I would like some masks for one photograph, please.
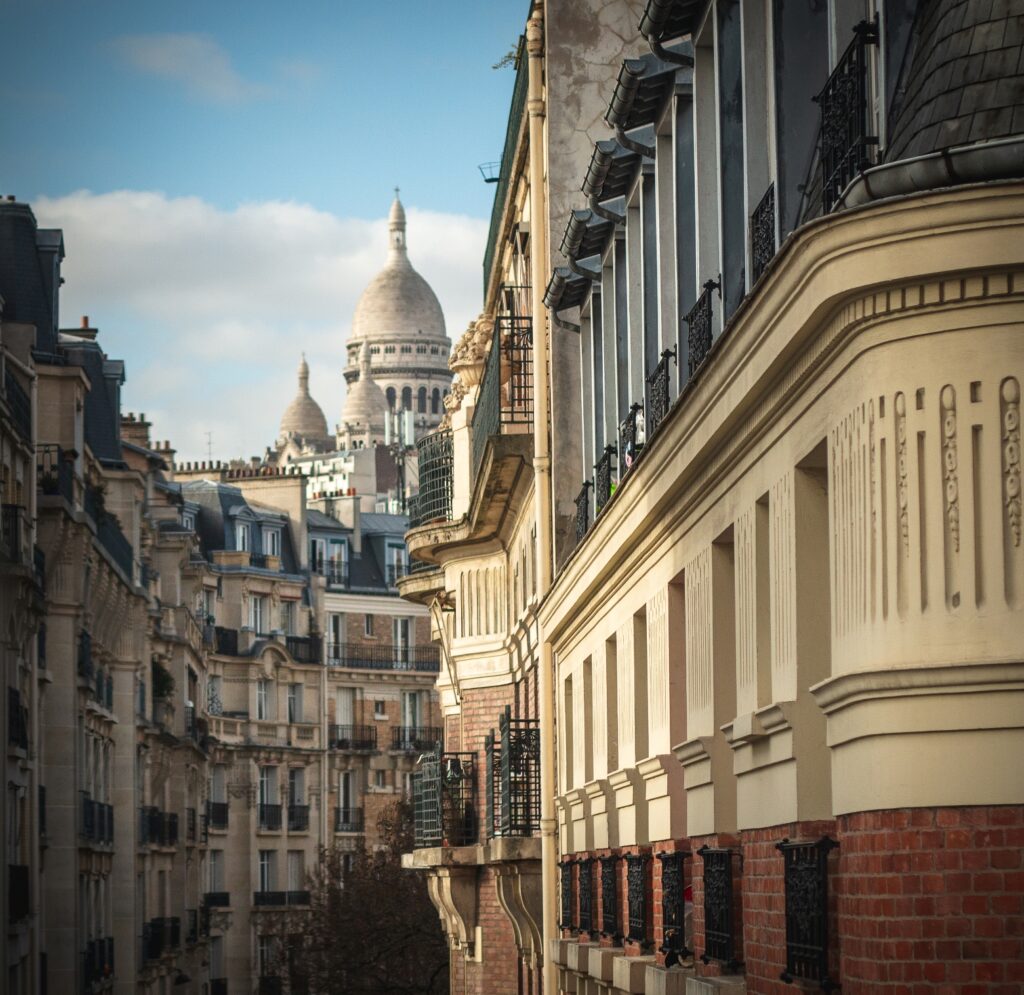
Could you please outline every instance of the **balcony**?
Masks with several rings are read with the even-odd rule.
[[[16,688],[8,687],[8,741],[10,746],[27,751],[28,747],[28,709],[22,702],[20,691]]]
[[[377,730],[375,726],[363,725],[335,725],[330,727],[330,745],[332,749],[344,751],[371,751],[377,749]]]
[[[164,847],[176,847],[178,843],[178,817],[176,813],[166,813],[153,806],[144,806],[139,808],[139,844]]]
[[[334,829],[335,833],[362,833],[364,824],[364,813],[362,808],[340,807],[335,807]]]
[[[288,832],[307,832],[309,829],[309,805],[294,804],[288,806]]]
[[[214,651],[219,654],[234,656],[239,656],[238,647],[239,635],[238,630],[219,626],[214,627]]]
[[[443,739],[443,730],[439,727],[400,726],[392,728],[392,736],[391,749],[395,751],[410,752],[423,752],[434,749]]]
[[[89,941],[81,956],[82,960],[82,974],[84,991],[88,992],[112,978],[114,971],[114,942],[112,936]]]
[[[413,789],[415,848],[463,846],[475,844],[478,840],[477,819],[477,795],[475,761],[475,753],[444,753],[437,749],[421,762],[421,769],[412,777]]]
[[[197,943],[200,935],[199,926],[199,909],[186,909],[186,944],[193,945]]]
[[[227,830],[229,823],[229,804],[225,802],[208,801],[206,805],[207,824],[210,829],[221,831]]]
[[[31,531],[25,507],[13,504],[2,504],[0,508],[0,553],[11,563],[27,566],[30,562],[31,552],[29,545]]]
[[[325,577],[328,588],[347,590],[350,586],[350,578],[349,565],[346,561],[317,559],[311,565],[311,572]]]
[[[39,494],[44,497],[62,497],[70,505],[74,505],[74,461],[66,455],[59,445],[42,445],[37,448],[37,479]]]
[[[399,579],[406,576],[409,571],[409,565],[405,563],[392,563],[387,565],[386,570],[386,580],[388,588],[397,588]]]
[[[440,651],[436,645],[413,646],[383,646],[346,643],[329,643],[328,647],[327,660],[329,666],[377,670],[417,671],[436,674],[440,669]]]
[[[228,979],[224,978],[216,978],[209,981],[209,995],[228,995]]]
[[[487,832],[489,837],[531,836],[538,832],[540,811],[539,724],[535,719],[511,719],[511,710],[507,706],[499,718],[499,732],[496,738],[493,732],[485,739]]]
[[[91,654],[91,636],[89,632],[83,629],[80,633],[78,642],[77,665],[77,672],[79,676],[90,682],[93,676],[93,664]]]
[[[269,831],[280,831],[282,827],[282,805],[278,804],[260,803],[258,806],[258,826],[260,830]]]
[[[286,636],[286,649],[293,659],[300,663],[320,664],[323,660],[322,645],[322,639],[317,636],[302,637],[298,636]]]
[[[253,899],[254,906],[261,907],[273,906],[280,907],[301,907],[310,905],[310,891],[255,891]]]
[[[14,923],[28,918],[30,911],[30,894],[29,867],[25,865],[8,864],[8,885],[9,889],[8,902],[9,922]]]
[[[411,519],[410,526],[415,527],[438,521],[450,521],[452,516],[453,470],[453,438],[450,430],[440,430],[423,437],[418,443],[419,493],[416,501],[415,514]]]
[[[282,995],[283,991],[283,980],[280,976],[268,975],[263,975],[259,977],[258,988],[258,995]]]
[[[98,489],[89,487],[85,490],[84,509],[92,519],[96,527],[96,537],[101,546],[130,581],[134,580],[133,572],[134,552],[131,544],[125,536],[116,518],[106,511],[101,493]]]
[[[230,907],[230,896],[229,892],[223,891],[211,891],[204,894],[204,908],[208,909],[217,908],[226,908]]]

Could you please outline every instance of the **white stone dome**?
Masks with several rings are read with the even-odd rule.
[[[284,437],[290,435],[309,441],[322,441],[328,437],[328,429],[325,416],[321,408],[309,393],[309,367],[303,354],[298,370],[298,392],[283,414],[280,425],[279,436]]]
[[[406,246],[406,220],[403,206],[396,195],[389,214],[389,252],[386,266],[373,279],[361,295],[355,310],[349,342],[353,344],[363,341],[374,343],[403,337],[443,339],[446,333],[443,312],[436,296],[426,280],[416,272],[409,261]]]
[[[368,428],[373,432],[383,433],[388,406],[384,392],[372,377],[368,344],[363,342],[360,353],[359,367],[359,379],[349,385],[341,416],[341,424],[355,427]]]

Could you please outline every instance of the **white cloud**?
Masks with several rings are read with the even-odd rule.
[[[246,79],[234,68],[229,54],[210,36],[197,33],[164,33],[158,34],[124,35],[114,39],[113,46],[120,56],[136,70],[183,84],[194,97],[217,103],[234,104],[269,93],[267,86]]]
[[[341,217],[295,202],[249,203],[227,212],[195,197],[170,198],[157,192],[123,191],[101,194],[79,191],[61,198],[42,198],[33,205],[41,226],[63,228],[67,250],[61,306],[64,326],[76,324],[78,314],[88,314],[108,355],[126,360],[125,410],[145,411],[154,423],[154,437],[170,439],[184,459],[206,458],[206,431],[212,431],[214,458],[258,454],[275,438],[280,417],[295,391],[295,369],[304,350],[311,366],[311,390],[333,427],[338,418],[344,395],[344,347],[357,297],[386,260],[386,220],[366,221]],[[455,340],[480,307],[480,265],[487,227],[484,220],[407,208],[411,260],[437,293],[445,314],[449,337]]]

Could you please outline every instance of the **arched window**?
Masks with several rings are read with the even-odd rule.
[[[437,415],[439,412],[441,400],[440,392],[439,388],[434,387],[431,397],[431,413]]]
[[[394,387],[390,386],[386,389],[386,397],[389,408],[393,410],[395,406],[396,398],[396,391]]]
[[[427,388],[422,386],[418,389],[417,409],[419,413],[426,413],[427,407]]]
[[[402,406],[405,410],[410,411],[412,410],[412,391],[411,387],[407,386],[402,388]]]

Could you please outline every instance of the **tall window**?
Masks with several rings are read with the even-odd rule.
[[[212,892],[224,891],[224,855],[222,850],[210,850],[209,855],[208,873],[209,889]]]
[[[266,597],[262,595],[251,595],[249,601],[249,625],[255,633],[262,634],[265,632],[266,612]]]
[[[297,723],[303,721],[303,687],[301,683],[293,683],[288,686],[287,698],[288,718],[288,723]]]
[[[215,803],[222,803],[227,800],[226,791],[226,766],[222,764],[217,764],[213,768],[209,786],[210,800]]]
[[[305,881],[304,862],[304,855],[302,850],[295,850],[293,851],[288,851],[288,890],[293,892],[304,890]]]
[[[289,781],[289,805],[300,805],[304,804],[304,778],[305,772],[303,768],[294,767],[289,769],[288,773]]]
[[[431,395],[431,414],[437,415],[439,412],[441,401],[441,394],[439,388],[434,388]]]
[[[241,522],[237,522],[235,527],[236,547],[237,550],[247,551],[250,547],[250,528],[248,523]]]
[[[364,616],[364,636],[371,637],[374,635],[374,617],[371,613]]]
[[[324,539],[318,538],[314,538],[310,540],[310,569],[315,572],[323,573],[326,557],[326,543]]]
[[[329,642],[329,648],[328,655],[330,660],[340,660],[341,652],[341,645],[344,641],[344,613],[331,613],[328,620]]]
[[[353,776],[351,771],[344,771],[339,774],[339,795],[338,799],[339,807],[343,809],[350,809],[353,805]]]
[[[282,601],[280,607],[280,628],[286,634],[294,634],[295,602],[289,601]]]
[[[275,890],[275,861],[276,853],[272,850],[259,850],[259,877],[260,891],[270,891]]]
[[[414,692],[404,691],[402,694],[402,725],[408,728],[413,729],[418,728],[420,724],[421,713],[420,708],[420,696],[419,692]]]
[[[386,397],[389,408],[393,410],[395,407],[397,395],[395,388],[389,385],[386,390]]]
[[[393,624],[394,659],[396,663],[408,663],[409,659],[410,629],[410,620],[406,618],[394,618]]]
[[[263,537],[264,553],[269,555],[280,556],[281,552],[281,531],[276,528],[268,528],[263,530]]]
[[[419,413],[426,413],[427,409],[427,388],[424,386],[419,388],[417,396],[417,409]]]
[[[261,678],[257,682],[257,720],[265,720],[269,719],[270,680]]]
[[[259,804],[264,805],[274,804],[277,791],[277,766],[264,766],[260,767],[259,782]]]
[[[407,386],[402,388],[402,408],[408,411],[412,411],[412,391],[411,387]]]

